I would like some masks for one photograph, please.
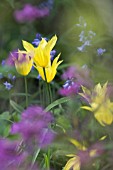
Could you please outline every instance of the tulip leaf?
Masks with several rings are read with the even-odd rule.
[[[24,109],[23,107],[19,105],[15,102],[12,100],[10,100],[10,104],[17,112],[21,113]]]
[[[49,105],[45,108],[45,111],[49,111],[50,110],[56,106],[60,104],[65,103],[71,100],[69,97],[64,97],[62,98],[61,98],[55,101]]]

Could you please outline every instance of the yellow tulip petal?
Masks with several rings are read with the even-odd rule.
[[[57,40],[57,36],[56,35],[52,37],[48,42],[46,46],[47,54],[49,52],[50,54],[50,52],[53,48],[55,45]]]
[[[35,50],[34,46],[30,43],[26,41],[22,40],[23,46],[27,52],[34,52]]]
[[[47,44],[46,40],[43,38],[40,43],[39,45],[35,50],[34,60],[35,64],[41,67],[48,67],[49,64],[50,66],[50,54],[48,53],[49,54],[45,53],[44,54],[46,44]]]
[[[69,141],[73,144],[79,149],[84,151],[84,150],[88,149],[78,141],[75,139],[70,138]]]
[[[69,160],[66,164],[63,170],[70,170],[70,168],[74,170],[80,170],[80,158],[77,156],[72,157],[74,158],[69,159]]]
[[[92,108],[88,106],[83,106],[80,108],[87,110],[92,111]]]
[[[107,138],[107,135],[103,136],[99,139],[101,141]]]

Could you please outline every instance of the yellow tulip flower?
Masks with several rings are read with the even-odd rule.
[[[31,55],[21,52],[23,51],[18,51],[18,57],[13,59],[15,60],[14,61],[16,69],[18,73],[24,76],[28,75],[31,70],[33,63],[33,59],[29,56]]]
[[[87,99],[88,98],[84,96],[90,95],[89,96],[90,98],[89,102],[88,100],[90,106],[84,106],[81,108],[88,110],[95,113],[94,114],[95,117],[102,126],[105,126],[105,124],[110,125],[113,121],[113,101],[112,103],[107,95],[107,83],[105,83],[103,87],[102,87],[99,82],[99,84],[97,84],[92,92],[91,92],[87,89],[83,87],[83,93],[80,93],[80,95]]]
[[[45,68],[46,67],[50,66],[51,64],[50,65],[51,61],[51,58],[50,53],[53,48],[55,45],[57,40],[57,36],[56,35],[52,37],[50,41],[49,39],[48,43],[43,37],[42,39],[35,51],[34,58],[33,57],[34,62],[37,66]]]
[[[53,48],[55,45],[57,40],[57,36],[56,35],[54,36],[47,42],[43,37],[38,46],[39,47],[34,48],[33,45],[26,41],[23,41],[23,45],[26,51],[26,52],[24,53],[29,54],[33,57],[34,66],[38,71],[43,80],[44,80],[48,79],[47,80],[48,83],[52,81],[54,78],[56,74],[58,65],[61,64],[62,61],[58,61],[60,54],[54,59],[52,65],[51,62],[51,57],[50,53]]]
[[[30,53],[32,55],[34,62],[37,66],[44,67],[44,68],[49,66],[51,61],[50,60],[51,58],[50,53],[51,51],[55,45],[57,40],[57,36],[56,35],[54,36],[47,42],[43,37],[38,46],[38,47],[35,48],[32,44],[28,42],[23,40],[22,43],[23,41],[23,47],[25,48],[26,52],[26,53]]]
[[[64,170],[71,170],[69,169],[76,170],[80,170],[81,162],[80,163],[80,158],[76,155],[66,155],[73,158],[70,158],[63,169]]]
[[[57,62],[60,56],[60,53],[53,61],[52,65],[51,66],[51,62],[49,66],[44,68],[39,66],[37,65],[35,66],[43,80],[44,80],[48,79],[47,80],[48,83],[52,81],[54,78],[57,72],[57,69],[58,65],[62,63],[63,61],[62,60],[58,62]],[[45,69],[45,71],[46,77],[45,77],[44,73],[44,69]]]

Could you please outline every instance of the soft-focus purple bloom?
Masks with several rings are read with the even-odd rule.
[[[74,66],[69,67],[63,74],[62,77],[63,80],[71,79],[75,77],[76,75],[76,67]]]
[[[30,4],[25,4],[23,8],[24,9],[18,10],[17,9],[14,13],[14,16],[16,20],[17,21],[21,23],[26,22],[31,22],[37,19],[42,18],[49,15],[49,9],[47,7],[43,8],[42,9],[37,7]]]
[[[82,150],[78,152],[78,155],[80,158],[81,163],[83,166],[86,165],[91,162],[92,159],[102,155],[104,151],[104,147],[102,143],[97,143],[93,145],[87,149],[88,150],[82,151]]]
[[[101,54],[102,56],[105,51],[106,53],[106,49],[99,48],[97,49],[97,53],[100,57]]]
[[[9,90],[14,86],[12,85],[6,81],[6,82],[2,84],[4,84],[6,89]]]
[[[7,59],[6,60],[5,64],[9,66],[15,66],[15,61],[14,63],[15,59],[19,58],[18,57],[18,50],[15,50],[11,52],[10,53]]]
[[[107,89],[107,95],[111,98],[113,98],[113,84],[108,84]]]
[[[77,83],[70,80],[67,80],[65,84],[64,83],[63,88],[60,89],[59,92],[61,95],[66,96],[74,95],[78,93],[80,88],[80,84]]]
[[[69,90],[69,84],[70,82],[73,88],[74,89],[78,87],[76,86],[84,85],[82,86],[90,87],[92,86],[92,82],[90,77],[90,73],[89,69],[85,66],[82,67],[73,66],[69,67],[64,73],[63,72],[62,79],[66,81],[66,82],[63,87],[64,87],[64,91],[66,86],[67,87],[68,87]]]
[[[52,132],[48,129],[48,125],[50,124],[53,119],[50,113],[49,112],[45,112],[41,107],[35,106],[30,106],[32,107],[28,107],[22,114],[20,122],[16,123],[15,122],[12,126],[12,130],[10,131],[14,134],[17,133],[21,134],[23,139],[25,140],[26,144],[28,144],[34,141],[35,141],[38,146],[42,144],[44,146],[51,142],[52,141],[54,136],[53,132]],[[46,134],[47,132],[50,136],[47,141],[47,139]],[[47,130],[47,131],[45,134],[45,130]],[[45,141],[44,139],[45,137]]]
[[[55,137],[55,133],[51,130],[47,128],[46,128],[44,129],[43,130],[43,131],[39,145],[41,147],[47,146],[48,145],[52,142],[54,137]]]
[[[12,170],[14,167],[18,167],[18,165],[20,165],[23,161],[25,159],[26,155],[24,152],[22,153],[23,152],[19,153],[18,150],[19,142],[10,141],[6,139],[0,139],[0,170],[9,170],[12,166]],[[16,170],[16,168],[14,169]]]

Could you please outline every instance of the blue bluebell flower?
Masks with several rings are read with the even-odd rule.
[[[89,30],[86,30],[87,24],[82,16],[81,18],[80,16],[79,20],[79,24],[76,24],[76,26],[81,27],[83,30],[80,32],[79,37],[79,41],[83,44],[79,47],[76,48],[81,52],[85,51],[86,47],[87,46],[91,46],[92,44],[91,45],[92,41],[92,39],[93,39],[95,35],[96,37],[96,33],[91,30],[87,31]]]
[[[40,80],[42,79],[40,75],[38,73],[37,79]]]
[[[54,0],[48,0],[43,2],[37,7],[41,8],[45,8],[46,7],[50,9],[51,10],[52,10],[54,2]]]
[[[16,76],[11,74],[10,72],[8,75],[8,78],[11,80],[15,80],[16,78]]]
[[[53,60],[55,56],[56,52],[56,50],[52,50],[50,53],[51,57],[51,60]]]
[[[6,61],[4,60],[2,60],[1,64],[3,67],[6,63]]]
[[[105,51],[106,53],[106,49],[99,48],[97,49],[97,53],[100,57],[101,54],[102,56]]]
[[[6,82],[2,84],[4,84],[6,89],[9,90],[14,86],[6,81]]]

